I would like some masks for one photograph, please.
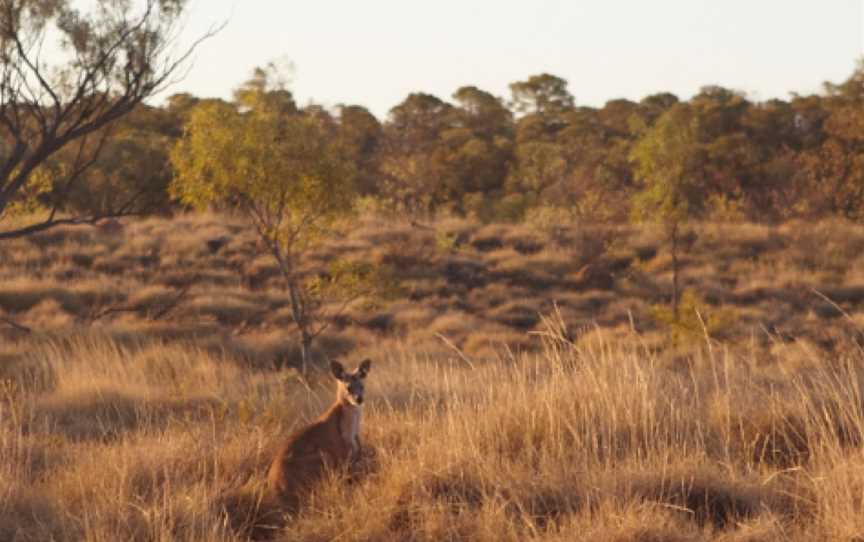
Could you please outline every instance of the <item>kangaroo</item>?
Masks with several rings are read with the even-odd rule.
[[[270,491],[286,503],[296,502],[302,492],[309,489],[328,468],[350,467],[359,459],[360,445],[358,437],[361,408],[364,398],[364,381],[371,367],[371,360],[365,359],[354,372],[347,372],[339,361],[331,361],[331,371],[337,382],[335,402],[314,422],[290,436],[277,453],[268,471],[268,486]]]

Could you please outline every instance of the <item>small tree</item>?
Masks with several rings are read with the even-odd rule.
[[[292,316],[300,334],[302,366],[304,374],[308,365],[313,339],[324,328],[316,323],[316,311],[320,306],[321,293],[332,289],[319,281],[306,281],[301,269],[306,250],[319,242],[331,226],[353,206],[353,166],[343,158],[316,119],[298,113],[290,93],[279,83],[272,83],[272,72],[257,70],[255,78],[236,92],[235,103],[217,102],[204,103],[193,110],[182,138],[173,149],[171,157],[176,173],[170,190],[185,203],[201,208],[216,203],[227,203],[235,206],[251,221],[270,254],[275,258],[288,289]]]
[[[643,184],[643,189],[634,197],[633,216],[635,220],[660,222],[664,228],[667,240],[671,245],[673,272],[672,306],[673,318],[677,321],[680,295],[679,280],[680,271],[679,254],[682,232],[691,218],[698,216],[704,209],[706,198],[702,168],[702,150],[698,141],[699,129],[698,118],[690,106],[680,103],[664,113],[651,128],[646,131],[633,148],[630,158],[635,165],[634,174]]]
[[[529,113],[549,114],[558,113],[570,109],[574,106],[574,98],[567,88],[568,84],[565,79],[546,73],[530,76],[527,80],[515,82],[509,85],[512,95],[512,107],[517,111],[523,113]]]
[[[135,3],[122,0],[92,0],[89,12],[76,8],[71,0],[0,0],[0,219],[25,199],[37,195],[48,202],[50,214],[39,222],[20,228],[0,232],[0,239],[21,236],[61,224],[96,220],[98,215],[59,219],[57,214],[84,171],[94,163],[109,133],[107,129],[113,122],[132,111],[137,105],[169,84],[195,46],[181,52],[172,52],[178,23],[185,6],[185,0],[144,0]],[[74,162],[63,170],[62,180],[53,172],[39,172],[56,153],[74,143]],[[128,206],[103,213],[110,216],[128,212]],[[45,181],[46,177],[52,177],[50,190]]]

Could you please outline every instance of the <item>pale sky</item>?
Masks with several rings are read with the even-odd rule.
[[[545,71],[566,79],[578,105],[600,106],[614,97],[637,100],[655,92],[670,91],[686,100],[705,84],[717,84],[746,92],[752,99],[787,98],[792,91],[804,94],[820,91],[823,81],[839,82],[847,78],[864,52],[864,11],[861,0],[440,0],[435,2],[410,0],[193,0],[184,40],[202,34],[208,26],[228,20],[224,30],[200,46],[188,75],[166,93],[189,92],[198,96],[229,98],[233,89],[247,79],[253,67],[275,59],[289,59],[294,65],[291,88],[300,104],[314,102],[329,106],[344,103],[365,105],[381,119],[411,92],[424,91],[447,100],[458,87],[471,84],[508,99],[508,84]]]

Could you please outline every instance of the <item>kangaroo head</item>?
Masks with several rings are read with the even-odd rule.
[[[363,403],[364,387],[364,381],[371,366],[371,360],[367,359],[360,363],[356,370],[350,372],[346,371],[341,363],[337,361],[331,361],[331,370],[333,375],[337,381],[337,395],[340,399],[344,399],[351,405],[358,406]]]

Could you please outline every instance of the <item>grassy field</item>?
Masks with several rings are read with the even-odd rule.
[[[360,218],[347,233],[308,256],[308,273],[320,272],[335,257],[375,263],[398,280],[392,296],[376,303],[355,302],[333,319],[315,347],[317,359],[373,360],[361,432],[367,450],[363,475],[352,485],[335,476],[324,481],[296,516],[285,517],[262,493],[266,468],[280,439],[321,412],[332,399],[332,384],[322,370],[303,381],[293,368],[299,356],[286,295],[275,265],[257,250],[254,233],[232,218],[203,214],[51,231],[0,246],[0,540],[239,540],[254,530],[281,540],[439,540],[754,541],[864,540],[864,249],[864,227],[837,222],[784,224],[779,226],[706,224],[695,227],[682,261],[687,292],[680,322],[670,322],[666,311],[671,283],[671,257],[658,231],[631,226],[603,228],[575,225],[485,225],[452,218],[422,225],[383,219]],[[219,237],[226,245],[211,251],[206,242]]]

